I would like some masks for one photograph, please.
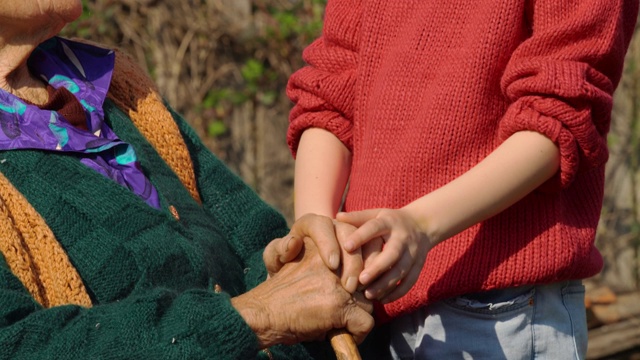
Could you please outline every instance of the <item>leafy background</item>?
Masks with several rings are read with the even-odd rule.
[[[302,66],[301,51],[320,31],[325,0],[258,1],[238,0],[97,0],[84,2],[85,12],[79,20],[65,28],[63,35],[85,38],[119,47],[131,53],[155,80],[165,98],[187,118],[208,146],[268,202],[283,212],[290,222],[292,216],[293,161],[286,145],[287,114],[290,104],[284,93],[287,79],[293,70]]]

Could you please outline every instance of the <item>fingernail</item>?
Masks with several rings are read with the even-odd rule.
[[[331,254],[329,258],[329,264],[331,268],[335,270],[336,269],[340,266],[339,265],[340,260],[338,255],[336,254]]]
[[[364,294],[367,299],[371,300],[375,298],[375,297],[372,291],[369,290],[365,290]]]
[[[287,240],[285,244],[285,251],[289,251],[289,247],[292,239],[294,237],[291,235],[289,235]]]
[[[344,244],[344,246],[345,250],[349,251],[349,252],[354,250],[355,246],[354,242],[353,241],[349,241]]]
[[[364,272],[360,274],[360,281],[361,283],[367,285],[370,279],[370,275],[368,273],[364,273]]]
[[[346,283],[345,287],[347,291],[351,293],[355,292],[358,285],[358,281],[356,277],[349,277],[346,282]]]

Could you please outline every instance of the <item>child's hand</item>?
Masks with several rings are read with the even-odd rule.
[[[343,244],[347,251],[354,251],[362,246],[365,259],[365,267],[358,280],[366,287],[365,296],[369,299],[377,299],[385,303],[395,300],[405,294],[416,282],[423,266],[427,254],[431,247],[430,241],[407,210],[399,209],[374,209],[347,213],[338,213],[335,219],[355,226],[359,228],[349,236]],[[370,242],[381,237],[385,244],[382,252],[376,251],[377,246]]]

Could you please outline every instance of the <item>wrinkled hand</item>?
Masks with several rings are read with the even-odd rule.
[[[282,266],[267,280],[249,292],[232,299],[232,304],[258,336],[261,345],[266,347],[276,344],[291,344],[303,341],[323,340],[330,329],[345,328],[353,335],[357,342],[361,342],[375,324],[371,314],[373,306],[358,293],[352,295],[343,288],[338,277],[323,262],[313,241],[306,237],[298,257]]]
[[[358,277],[364,266],[361,254],[359,250],[348,252],[341,245],[356,228],[349,224],[337,222],[325,216],[307,214],[298,219],[292,226],[289,234],[283,238],[273,240],[264,250],[263,259],[270,277],[279,271],[283,265],[295,259],[303,248],[303,239],[307,237],[311,238],[317,247],[320,256],[327,267],[332,270],[339,272],[343,286],[349,293],[354,293],[358,285]]]
[[[347,213],[339,213],[335,219],[359,227],[342,243],[346,250],[353,251],[362,247],[365,259],[365,266],[359,277],[359,281],[366,289],[364,293],[368,299],[377,299],[384,303],[393,301],[405,294],[416,282],[422,269],[428,252],[432,246],[428,238],[422,231],[409,212],[401,209],[374,209]],[[380,245],[384,240],[384,248]]]

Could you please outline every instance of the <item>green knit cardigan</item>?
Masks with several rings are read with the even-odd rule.
[[[265,203],[202,144],[194,132],[179,115],[168,109],[183,139],[192,164],[193,184],[176,172],[176,161],[166,160],[174,152],[164,147],[165,160],[159,155],[158,148],[164,146],[162,137],[154,140],[155,148],[142,133],[153,134],[153,127],[142,130],[133,123],[129,114],[124,109],[108,99],[104,106],[106,120],[121,139],[134,146],[143,169],[159,192],[162,209],[153,209],[129,190],[80,163],[77,158],[61,153],[30,150],[0,151],[0,172],[44,220],[48,229],[41,230],[33,224],[35,234],[28,235],[31,224],[17,211],[11,211],[5,184],[0,186],[0,235],[11,232],[17,244],[2,247],[4,257],[0,259],[0,359],[243,359],[268,358],[268,354],[260,350],[257,338],[230,303],[230,298],[251,289],[265,279],[266,272],[262,259],[263,248],[272,239],[286,234],[288,230],[283,217]],[[270,351],[274,359],[303,359],[332,357],[330,348],[322,344],[271,347]],[[49,230],[61,251],[37,252],[38,239],[45,239]],[[69,261],[77,276],[61,270],[60,278],[49,269]],[[55,291],[71,293],[70,300],[53,300]],[[48,289],[47,281],[63,283]],[[32,259],[16,263],[15,258]],[[55,265],[43,265],[52,259]]]

